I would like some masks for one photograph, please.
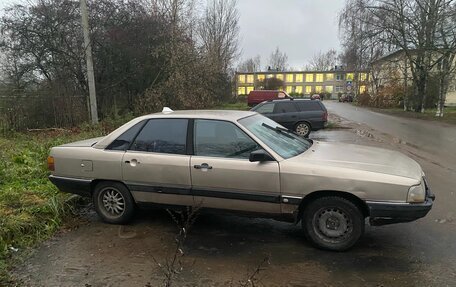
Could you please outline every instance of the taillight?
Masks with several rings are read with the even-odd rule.
[[[48,156],[47,158],[47,162],[48,170],[53,171],[55,171],[55,167],[54,158],[52,156]]]
[[[328,119],[328,112],[324,112],[323,117],[323,121],[327,121]]]

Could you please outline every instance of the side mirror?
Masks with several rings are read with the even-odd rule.
[[[250,153],[249,160],[251,162],[257,162],[270,161],[274,161],[274,158],[267,152],[263,149],[258,149],[260,150],[256,150]]]

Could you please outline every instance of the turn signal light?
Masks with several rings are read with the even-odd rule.
[[[54,158],[52,156],[48,156],[47,158],[47,162],[48,170],[52,171],[56,171],[55,170]]]

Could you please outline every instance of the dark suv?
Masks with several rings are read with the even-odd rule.
[[[294,130],[299,136],[308,136],[311,130],[323,129],[327,122],[328,113],[326,108],[321,101],[316,100],[296,99],[284,99],[282,100],[275,100],[262,102],[250,110],[260,113],[269,118],[277,122],[287,128]]]

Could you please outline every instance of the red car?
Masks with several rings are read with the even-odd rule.
[[[271,90],[254,90],[249,93],[247,100],[248,106],[254,106],[264,101],[272,100],[276,99],[293,98],[287,94],[287,93],[283,91]]]

